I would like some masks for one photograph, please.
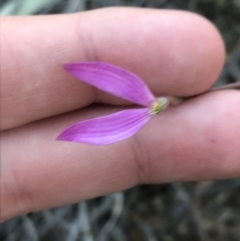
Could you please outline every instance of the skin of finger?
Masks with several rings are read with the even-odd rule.
[[[7,17],[1,19],[1,56],[4,60],[0,64],[1,78],[1,130],[8,129],[43,118],[73,110],[86,106],[95,101],[114,104],[123,104],[122,100],[97,90],[75,79],[63,70],[62,65],[69,62],[88,61],[105,61],[121,66],[137,74],[145,80],[154,94],[158,96],[166,94],[184,96],[197,94],[207,90],[217,78],[223,65],[225,55],[222,39],[214,26],[209,22],[196,14],[180,11],[170,11],[128,8],[110,8],[100,10],[90,11],[78,14],[46,16],[22,17]]]
[[[69,142],[63,142],[55,141],[56,136],[67,126],[80,120],[117,111],[117,107],[105,108],[91,108],[34,123],[12,130],[5,131],[2,136],[2,150],[1,185],[2,194],[1,207],[3,220],[15,215],[75,202],[126,189],[140,183],[160,183],[167,182],[201,180],[236,177],[240,175],[240,153],[239,149],[240,115],[238,107],[240,103],[240,94],[236,91],[221,91],[217,93],[210,93],[185,102],[178,106],[167,109],[162,115],[157,116],[133,137],[121,142],[105,146],[98,146]]]

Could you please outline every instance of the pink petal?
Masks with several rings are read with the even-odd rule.
[[[145,108],[139,109],[133,109],[125,110],[106,116],[96,118],[80,122],[72,126],[71,126],[60,134],[57,139],[60,140],[79,142],[101,145],[109,144],[123,140],[132,136],[146,124],[153,116],[149,114],[149,109]]]
[[[148,88],[144,81],[134,74],[128,71],[114,65],[106,63],[100,62],[82,62],[80,63],[74,63],[68,64],[64,66],[66,70],[74,76],[91,85],[97,88],[132,102],[144,106],[149,106],[153,101],[154,103],[155,98]]]

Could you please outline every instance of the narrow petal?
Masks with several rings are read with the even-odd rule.
[[[104,145],[109,144],[123,140],[132,136],[146,124],[153,116],[149,114],[149,108],[142,108],[140,109],[135,109],[125,110],[106,116],[96,118],[80,122],[72,126],[71,126],[60,134],[57,139],[60,140],[79,142],[91,144]]]
[[[91,85],[97,88],[117,96],[124,99],[143,106],[149,106],[155,99],[155,98],[143,80],[136,75],[128,71],[114,65],[106,63],[100,62],[83,62],[79,63],[74,63],[68,64],[64,66],[67,71],[74,76]]]

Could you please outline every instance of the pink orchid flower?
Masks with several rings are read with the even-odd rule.
[[[171,98],[165,97],[155,98],[143,80],[134,74],[117,66],[111,64],[100,62],[82,62],[78,63],[71,63],[64,66],[69,73],[84,82],[104,91],[144,107],[142,108],[129,109],[105,116],[83,121],[75,124],[66,129],[56,139],[61,140],[92,144],[103,145],[114,143],[128,138],[132,136],[137,132],[156,115],[161,113],[169,104]]]

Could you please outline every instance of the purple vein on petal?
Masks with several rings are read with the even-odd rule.
[[[89,84],[97,88],[129,101],[146,107],[150,105],[155,101],[155,98],[143,80],[136,75],[132,73],[117,66],[111,64],[100,62],[82,62],[78,63],[72,63],[64,65],[64,67],[69,73],[78,78],[84,82]]]
[[[125,110],[109,115],[88,120],[80,122],[71,126],[60,134],[57,139],[60,140],[70,141],[101,145],[110,144],[119,141],[123,140],[132,136],[144,126],[153,116],[149,114],[149,108],[141,108],[139,109],[133,109]]]

